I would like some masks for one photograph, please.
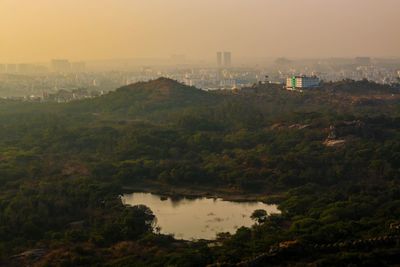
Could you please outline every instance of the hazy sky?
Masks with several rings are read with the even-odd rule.
[[[212,58],[217,50],[230,50],[238,57],[275,57],[279,56],[316,57],[347,56],[369,55],[374,56],[400,56],[400,0],[0,0],[0,62],[47,61],[52,58],[68,58],[72,60],[147,57],[168,57],[172,54],[184,54],[192,58]]]

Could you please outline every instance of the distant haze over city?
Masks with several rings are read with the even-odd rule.
[[[248,61],[264,58],[286,57],[293,58],[350,57],[364,56],[377,57],[400,57],[400,35],[398,29],[400,4],[400,0],[216,0],[148,0],[144,1],[134,0],[70,0],[66,1],[42,0],[0,0],[0,62],[5,63],[48,62],[52,59],[65,58],[75,61],[87,61],[113,59],[167,59],[174,58],[178,60],[183,58],[195,62],[215,62],[217,51],[230,51],[234,56],[233,62]]]

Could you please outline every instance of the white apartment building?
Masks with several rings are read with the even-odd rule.
[[[299,90],[307,88],[313,88],[318,87],[320,83],[320,79],[318,77],[314,76],[295,76],[287,78],[286,84],[286,88],[289,90]]]

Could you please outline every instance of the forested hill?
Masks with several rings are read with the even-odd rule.
[[[400,89],[392,86],[381,85],[366,81],[355,81],[347,80],[336,82],[324,83],[319,89],[307,90],[303,92],[287,92],[281,85],[269,84],[259,84],[237,91],[224,90],[220,91],[206,91],[185,85],[165,77],[147,82],[140,82],[123,87],[97,98],[67,103],[58,108],[62,114],[68,114],[80,117],[85,116],[97,120],[106,119],[114,121],[119,120],[143,120],[158,123],[167,123],[187,127],[198,130],[210,130],[232,128],[246,128],[263,127],[284,121],[305,123],[310,120],[310,116],[315,117],[333,118],[339,115],[349,118],[353,115],[358,116],[375,116],[381,114],[391,114],[390,117],[400,113],[399,103],[400,97]],[[51,107],[51,103],[46,105]]]
[[[283,89],[283,85],[265,84],[259,84],[237,91],[224,90],[220,91],[206,91],[185,85],[165,77],[147,82],[140,82],[119,88],[100,97],[61,104],[47,102],[43,103],[37,103],[6,100],[0,100],[0,117],[19,116],[25,115],[29,117],[45,114],[45,116],[68,116],[83,118],[94,121],[105,119],[112,120],[143,120],[155,122],[186,123],[198,121],[199,128],[217,128],[214,126],[207,126],[203,124],[220,124],[241,126],[258,124],[261,126],[282,121],[295,121],[302,117],[306,119],[303,115],[312,113],[333,117],[339,114],[345,115],[374,116],[380,114],[391,114],[390,117],[400,113],[399,103],[400,97],[400,89],[394,86],[380,85],[372,82],[347,80],[325,83],[320,88],[301,92],[289,92]]]
[[[292,113],[308,113],[313,112],[331,114],[346,114],[371,115],[398,112],[398,105],[400,98],[400,87],[377,84],[366,80],[360,81],[345,80],[337,82],[323,83],[319,89],[306,90],[302,93],[283,90],[283,86],[272,84],[257,84],[249,88],[237,91],[206,91],[185,85],[167,78],[160,78],[147,82],[140,82],[123,87],[97,98],[68,103],[63,110],[75,113],[87,113],[119,119],[149,119],[157,122],[164,121],[175,122],[184,115],[196,113],[196,117],[199,113],[206,114],[208,119],[231,120],[230,116],[240,117],[249,113],[261,114],[273,122],[278,118],[292,119]]]
[[[170,113],[183,110],[187,108],[194,108],[206,105],[214,105],[219,99],[219,97],[202,90],[184,85],[168,78],[160,78],[147,82],[140,82],[123,87],[97,98],[68,104],[66,110],[77,112],[86,112],[112,114],[121,118],[136,118],[141,117],[160,118],[164,118]]]

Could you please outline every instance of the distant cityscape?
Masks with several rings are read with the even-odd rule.
[[[189,62],[184,55],[174,55],[168,60],[164,62],[144,62],[145,64],[131,64],[127,61],[110,64],[109,70],[105,67],[100,69],[95,63],[89,63],[81,61],[70,61],[66,59],[54,59],[46,64],[0,64],[0,97],[36,101],[47,101],[66,102],[78,99],[94,97],[123,86],[140,81],[147,81],[163,76],[176,80],[190,86],[194,86],[206,90],[224,90],[239,89],[250,86],[259,82],[280,84],[284,87],[292,77],[317,77],[318,81],[337,81],[345,79],[361,80],[365,79],[382,84],[392,84],[399,83],[400,77],[400,60],[392,59],[380,59],[365,57],[350,58],[312,59],[294,59],[280,58],[245,64],[235,62],[233,52],[216,52],[216,58],[214,63],[197,63]],[[299,84],[308,81],[298,80]]]

